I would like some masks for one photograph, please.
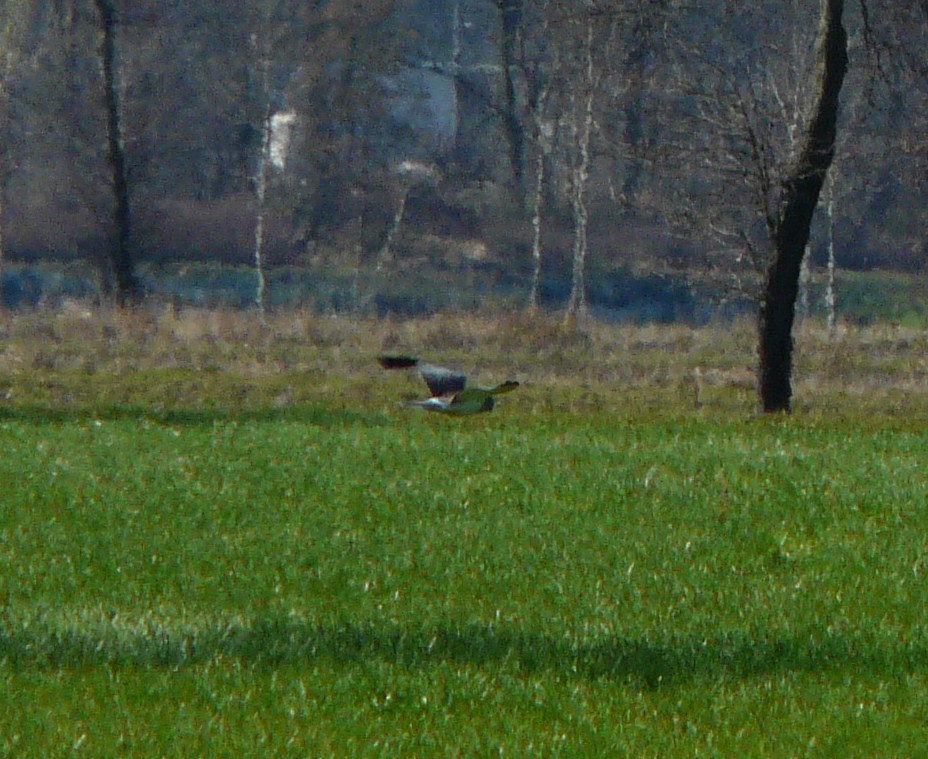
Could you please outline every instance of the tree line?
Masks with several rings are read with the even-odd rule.
[[[271,0],[183,2],[179,0],[7,0],[0,12],[0,257],[84,257],[97,263],[102,291],[125,305],[142,297],[135,271],[139,261],[204,258],[251,263],[256,271],[256,306],[264,305],[264,266],[280,263],[310,264],[322,260],[363,269],[402,268],[423,246],[466,244],[526,277],[528,308],[538,308],[541,272],[554,271],[571,283],[565,309],[568,324],[586,312],[587,261],[632,263],[655,271],[677,269],[756,299],[758,306],[759,391],[765,411],[789,410],[793,321],[801,276],[810,263],[863,267],[878,265],[918,270],[925,260],[925,126],[928,71],[921,45],[928,26],[928,6],[918,0],[721,0],[633,2],[629,0],[375,0],[371,2]]]

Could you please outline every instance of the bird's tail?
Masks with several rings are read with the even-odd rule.
[[[518,381],[508,380],[488,390],[492,395],[496,395],[510,392],[518,388],[520,384]]]

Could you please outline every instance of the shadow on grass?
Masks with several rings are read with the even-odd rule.
[[[384,629],[371,625],[324,626],[278,618],[262,618],[249,625],[234,623],[208,628],[176,627],[145,621],[130,626],[100,621],[77,627],[32,620],[27,623],[4,623],[0,632],[0,660],[19,668],[73,668],[89,666],[178,667],[195,665],[222,656],[271,667],[310,661],[323,661],[347,665],[380,661],[414,669],[445,662],[469,668],[507,668],[530,673],[548,673],[571,679],[611,678],[653,688],[698,678],[759,677],[788,672],[829,672],[878,673],[883,676],[913,672],[928,666],[928,650],[922,643],[889,645],[857,635],[826,635],[810,630],[805,635],[749,637],[743,634],[721,634],[712,638],[671,637],[659,642],[616,637],[589,644],[493,626],[438,627],[432,630]]]
[[[275,422],[294,422],[323,427],[346,427],[351,426],[380,427],[389,425],[387,417],[381,414],[369,414],[320,406],[290,406],[282,408],[269,407],[248,409],[211,408],[203,409],[180,408],[157,410],[148,407],[115,405],[96,407],[53,407],[35,406],[0,407],[0,422],[9,421],[35,425],[86,422],[95,420],[106,421],[135,420],[175,426],[210,426],[216,423]]]

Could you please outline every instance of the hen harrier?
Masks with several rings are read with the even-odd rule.
[[[495,406],[494,396],[511,391],[519,386],[519,381],[509,380],[492,387],[466,387],[466,375],[442,367],[420,362],[416,357],[383,355],[376,359],[384,369],[401,369],[417,367],[432,396],[424,400],[406,402],[405,406],[458,415],[467,415],[491,411]]]

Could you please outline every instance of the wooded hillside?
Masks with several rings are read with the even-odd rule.
[[[112,239],[113,156],[107,147],[107,96],[101,58],[104,40],[101,5],[113,10],[115,105],[131,216],[130,251],[135,261],[254,262],[258,217],[263,264],[330,265],[360,268],[494,265],[511,276],[528,278],[536,267],[569,286],[580,255],[603,270],[620,265],[648,273],[681,268],[751,292],[761,279],[769,249],[765,225],[807,117],[817,10],[814,3],[674,2],[483,0],[379,0],[362,4],[346,2],[136,0],[129,2],[8,0],[0,10],[2,185],[2,252],[5,260],[104,260]],[[841,267],[919,270],[926,257],[925,127],[928,123],[924,4],[866,1],[845,12],[850,62],[843,93],[834,163],[812,231],[811,261],[824,267],[831,238]]]

